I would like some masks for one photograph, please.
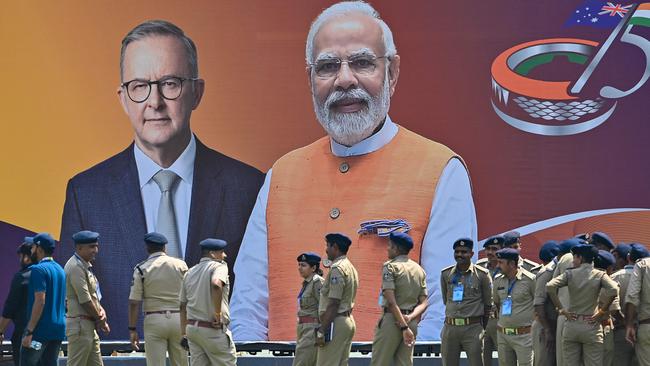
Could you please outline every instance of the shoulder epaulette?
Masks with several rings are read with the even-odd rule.
[[[486,274],[489,274],[489,270],[488,269],[481,266],[475,265],[475,267],[477,270]]]
[[[532,273],[524,269],[522,269],[522,274],[533,281],[534,281],[536,277],[535,274]]]
[[[453,265],[446,267],[441,270],[441,272],[446,272],[444,271],[450,270],[455,266]]]

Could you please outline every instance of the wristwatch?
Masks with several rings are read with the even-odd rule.
[[[138,329],[135,327],[128,327],[128,330],[131,331],[135,331]]]
[[[408,328],[409,330],[409,326],[407,325],[403,326],[400,326],[400,330],[403,331],[407,330]]]
[[[320,338],[324,338],[324,333],[322,333],[319,329],[316,333],[317,337]]]
[[[30,330],[26,328],[24,332],[24,336],[28,336],[33,335],[33,330]]]

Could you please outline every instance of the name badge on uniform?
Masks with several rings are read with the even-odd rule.
[[[464,287],[465,286],[461,283],[454,285],[452,293],[452,301],[457,302],[461,302],[463,299]]]
[[[501,315],[508,316],[510,316],[512,313],[512,298],[513,297],[509,296],[503,301],[502,305],[501,310]]]

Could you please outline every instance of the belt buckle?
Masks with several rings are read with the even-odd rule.
[[[454,325],[458,326],[462,326],[466,325],[465,319],[463,318],[454,318],[453,321]]]
[[[171,312],[170,310],[166,310],[165,313],[166,318],[169,319],[171,318]]]
[[[507,335],[516,335],[517,333],[516,329],[514,328],[504,328],[504,333]]]

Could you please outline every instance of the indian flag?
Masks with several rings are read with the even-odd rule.
[[[650,27],[650,3],[641,3],[637,8],[632,15],[628,23],[630,25],[639,25],[643,26]]]

